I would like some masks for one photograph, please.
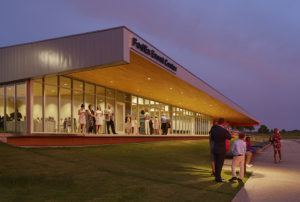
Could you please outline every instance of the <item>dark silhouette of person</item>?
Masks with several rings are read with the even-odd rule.
[[[218,125],[211,129],[211,139],[214,143],[213,150],[215,165],[215,178],[216,182],[226,182],[221,177],[222,168],[223,166],[226,153],[226,142],[225,144],[226,139],[231,139],[231,135],[228,130],[227,131],[224,127],[224,122],[225,124],[224,118],[220,118],[218,121]]]

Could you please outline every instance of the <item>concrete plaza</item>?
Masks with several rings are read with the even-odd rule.
[[[272,146],[261,152],[255,157],[254,162],[254,166],[248,170],[253,171],[253,175],[249,179],[244,186],[238,193],[232,201],[235,202],[245,202],[249,201],[258,202],[262,201],[267,202],[285,201],[287,202],[300,201],[300,193],[299,189],[300,185],[300,160],[299,156],[300,152],[300,141],[292,140],[282,140],[282,157],[283,161],[279,164],[275,164],[273,158],[273,148]]]

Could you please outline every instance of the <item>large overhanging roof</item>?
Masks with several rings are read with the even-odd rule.
[[[67,75],[145,97],[212,116],[214,118],[224,117],[228,121],[242,125],[256,125],[260,122],[246,111],[184,68],[126,27],[118,27],[110,29],[75,35],[7,47],[0,48],[0,83],[8,83],[12,81],[17,81],[49,75]]]
[[[141,54],[131,49],[130,54],[130,63],[128,64],[103,68],[94,68],[91,70],[77,72],[69,74],[69,76],[99,84],[105,86],[152,99],[205,114],[213,117],[214,118],[222,117],[232,123],[243,125],[257,125],[258,121],[225,104],[221,101],[215,98],[185,81],[179,78],[175,75],[163,69],[157,64],[150,61]]]

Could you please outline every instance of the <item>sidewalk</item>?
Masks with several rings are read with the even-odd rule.
[[[247,201],[256,202],[266,202],[270,201],[274,202],[279,201],[289,202],[300,201],[300,157],[299,159],[300,151],[300,142],[292,140],[282,140],[282,154],[283,162],[279,164],[274,164],[273,157],[273,148],[272,146],[261,152],[255,157],[254,162],[254,167],[247,169],[253,171],[253,175],[249,179],[244,186],[238,193],[232,201],[233,202],[249,202]]]

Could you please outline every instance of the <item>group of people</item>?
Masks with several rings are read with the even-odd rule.
[[[89,105],[87,111],[83,103],[78,111],[78,120],[79,124],[78,131],[80,133],[85,133],[85,127],[88,133],[94,133],[98,134],[102,132],[103,124],[103,120],[105,120],[107,130],[107,134],[110,134],[110,128],[113,134],[117,134],[115,130],[114,114],[109,103],[106,109],[102,110],[100,106],[97,106],[97,110],[94,112],[93,105]],[[130,134],[137,135],[141,134],[145,135],[160,134],[160,128],[162,135],[166,135],[170,133],[171,125],[170,119],[168,119],[163,113],[160,120],[159,120],[158,116],[152,117],[147,109],[144,110],[141,110],[139,117],[135,117],[133,121],[130,114],[126,114],[125,121],[125,130],[126,134]]]
[[[215,176],[215,182],[226,182],[221,176],[222,169],[226,153],[230,149],[229,140],[235,135],[226,127],[224,118],[220,118],[212,127],[209,132],[210,138],[210,150],[212,161],[212,175]],[[250,141],[250,137],[246,137],[246,143],[244,140],[246,135],[243,133],[238,133],[238,140],[234,141],[234,142],[231,148],[233,156],[232,164],[231,169],[232,167],[232,177],[230,180],[231,182],[237,180],[241,182],[244,176],[245,167],[245,160],[246,162],[246,166],[249,167],[253,166],[251,163],[252,158],[256,153],[252,146]],[[281,137],[277,128],[274,129],[274,134],[271,135],[270,140],[273,145],[274,151],[274,162],[277,163],[277,152],[279,156],[279,162],[283,161],[282,160],[281,155],[281,145],[280,141]],[[236,168],[238,165],[240,169],[239,173],[239,177],[236,177]]]
[[[9,121],[14,121],[15,119],[15,112],[12,112],[10,115],[6,114],[4,116],[0,116],[0,130],[4,130],[4,120]],[[21,121],[22,117],[23,117],[21,113],[17,110],[16,111],[16,119],[17,121]]]
[[[95,133],[97,134],[101,133],[103,125],[103,120],[105,120],[107,130],[107,134],[110,134],[110,129],[112,130],[113,134],[117,134],[115,131],[114,117],[114,113],[112,111],[111,106],[112,105],[108,104],[106,109],[103,112],[100,106],[97,106],[97,110],[95,112],[91,103],[86,111],[85,106],[83,103],[78,111],[78,115],[79,116],[78,120],[79,124],[78,132],[80,133],[84,133],[85,131],[85,126],[87,129],[89,134],[90,133]]]
[[[132,132],[135,135],[141,134],[144,135],[151,135],[155,134],[156,135],[160,134],[160,129],[162,130],[161,135],[166,135],[170,133],[171,125],[170,119],[166,119],[168,118],[163,113],[160,120],[159,120],[158,116],[152,117],[147,109],[143,110],[141,110],[140,115],[138,118],[136,116],[133,122],[131,120],[130,114],[128,114],[127,113],[125,122],[126,124],[126,133],[129,134]]]

